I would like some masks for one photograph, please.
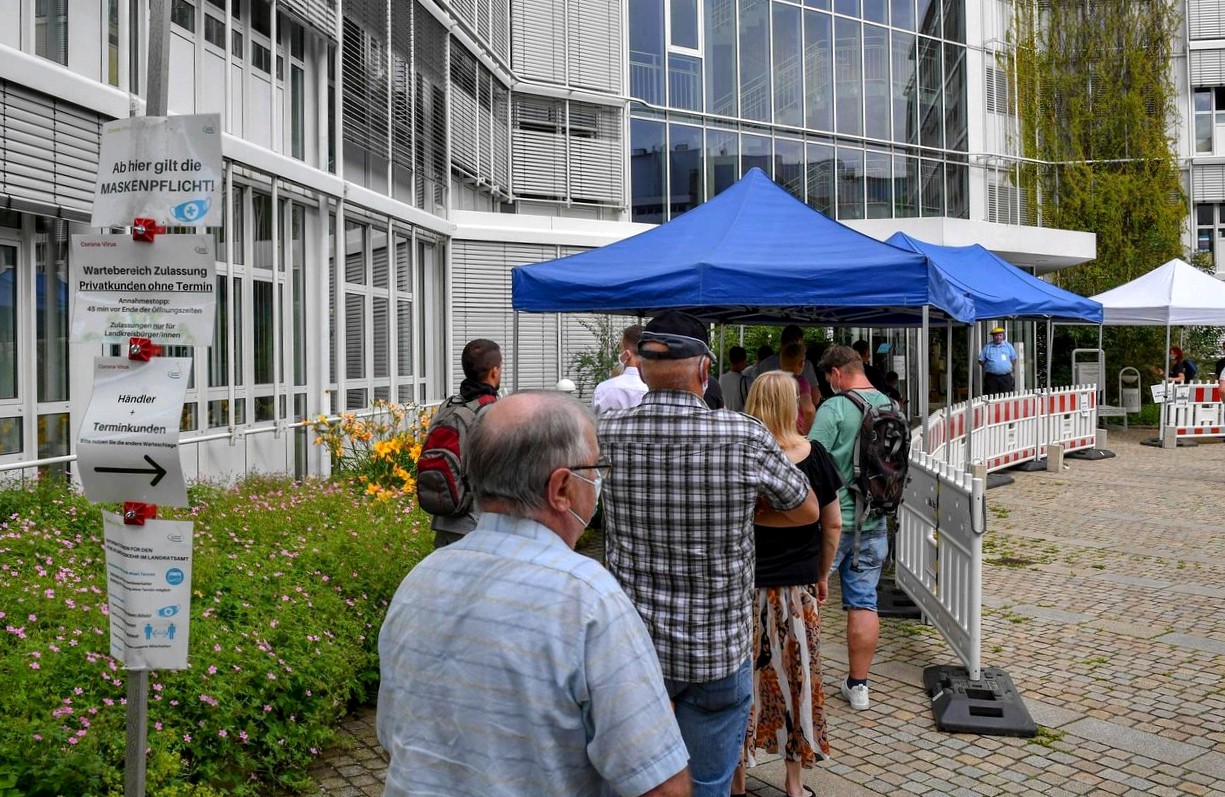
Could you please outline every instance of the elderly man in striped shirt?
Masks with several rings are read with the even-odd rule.
[[[479,417],[467,441],[464,461],[483,513],[474,532],[428,556],[409,573],[393,599],[379,637],[381,676],[377,718],[378,738],[391,756],[384,796],[443,795],[462,797],[619,794],[627,796],[687,797],[691,792],[686,749],[665,690],[656,653],[634,606],[604,567],[572,550],[595,511],[608,466],[600,454],[591,415],[570,397],[551,392],[520,392],[489,406]]]

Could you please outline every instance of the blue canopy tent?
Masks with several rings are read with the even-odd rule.
[[[517,355],[518,312],[585,312],[648,315],[667,309],[684,310],[706,320],[728,324],[783,323],[878,326],[922,325],[925,331],[933,320],[967,325],[975,321],[974,305],[961,287],[954,285],[921,254],[904,251],[858,232],[812,210],[755,168],[729,189],[668,223],[622,241],[576,255],[512,269],[512,297]],[[918,369],[920,412],[927,414],[927,370]],[[926,362],[926,333],[920,339],[920,362]]]
[[[934,267],[942,273],[945,281],[970,295],[973,303],[975,320],[1002,318],[1036,318],[1102,324],[1103,310],[1101,303],[1070,292],[1032,276],[978,244],[967,246],[945,246],[928,243],[899,232],[890,237],[886,242],[899,248],[927,256]]]
[[[977,320],[1005,318],[1044,319],[1048,322],[1048,338],[1054,321],[1101,324],[1103,319],[1103,308],[1100,302],[1077,295],[1032,276],[978,244],[967,246],[945,246],[928,243],[899,232],[890,237],[887,242],[900,248],[926,255],[934,267],[944,273],[946,280],[971,294]],[[1046,367],[1048,384],[1051,370],[1051,352],[1048,346]],[[977,339],[970,343],[972,351],[977,348]],[[945,391],[951,391],[951,375]],[[1105,369],[1099,358],[1099,371]]]
[[[951,283],[920,254],[902,251],[853,230],[809,208],[755,167],[741,180],[717,196],[672,221],[626,240],[564,258],[512,269],[512,306],[516,311],[652,314],[665,309],[685,310],[701,318],[726,323],[798,323],[818,325],[894,326],[919,323],[929,307],[955,323],[974,321],[974,307],[962,288]]]

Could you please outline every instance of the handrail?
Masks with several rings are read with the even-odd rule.
[[[320,417],[293,422],[280,421],[258,426],[242,427],[229,427],[224,431],[210,432],[189,437],[179,437],[178,446],[196,445],[201,443],[227,439],[235,443],[239,437],[246,437],[271,432],[278,433],[294,429],[313,427],[320,419]],[[58,456],[0,464],[0,474],[76,462],[77,454],[69,454]],[[387,411],[382,409],[367,408],[351,412],[357,417],[371,417]],[[328,424],[340,421],[345,413],[322,417]],[[431,409],[442,403],[439,401],[413,407],[418,411]]]

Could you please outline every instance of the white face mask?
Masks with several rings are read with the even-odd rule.
[[[571,508],[567,510],[573,516],[582,523],[582,527],[586,529],[595,515],[599,502],[602,490],[602,477],[598,476],[593,480],[580,475],[576,471],[571,471],[572,475],[577,478],[592,485],[594,493],[592,512],[591,516],[585,520]]]

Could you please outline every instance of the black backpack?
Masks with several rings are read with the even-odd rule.
[[[856,499],[857,528],[862,518],[870,514],[886,515],[895,513],[901,504],[908,473],[910,445],[910,428],[896,401],[890,399],[889,407],[881,407],[866,401],[854,391],[845,391],[838,394],[850,400],[862,414],[862,420],[854,448],[852,481],[847,486]]]
[[[496,400],[496,396],[484,395],[466,403],[460,396],[452,396],[437,409],[431,421],[417,464],[417,494],[419,506],[428,513],[438,516],[461,517],[472,511],[472,494],[466,479],[461,458],[467,432],[482,408]]]

